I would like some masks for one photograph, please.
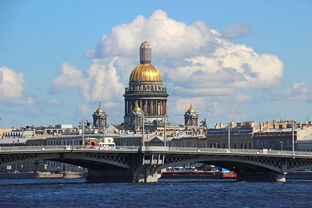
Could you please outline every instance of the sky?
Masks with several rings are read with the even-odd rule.
[[[151,43],[153,65],[160,70],[169,95],[168,100],[168,114],[170,122],[183,123],[183,115],[191,103],[197,111],[201,120],[206,119],[209,127],[213,127],[215,123],[226,123],[232,121],[254,121],[263,122],[275,120],[295,120],[301,123],[312,119],[312,69],[311,65],[312,55],[312,1],[307,0],[237,1],[147,1],[53,0],[42,1],[36,0],[21,1],[15,0],[0,0],[0,128],[19,127],[29,125],[42,126],[61,124],[72,124],[76,127],[82,118],[92,121],[92,114],[101,103],[108,115],[108,123],[119,124],[123,122],[124,110],[124,88],[128,85],[130,73],[139,62],[139,46],[145,40]]]

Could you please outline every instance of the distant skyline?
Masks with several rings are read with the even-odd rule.
[[[28,125],[77,124],[82,118],[92,120],[91,116],[101,102],[108,115],[108,122],[116,124],[123,122],[124,110],[124,89],[128,84],[129,74],[139,62],[139,44],[146,40],[152,44],[152,63],[161,72],[169,94],[168,101],[169,120],[175,123],[183,123],[183,115],[191,103],[198,112],[200,120],[207,119],[208,127],[213,127],[216,122],[226,123],[230,121],[250,121],[295,120],[301,122],[312,120],[312,61],[312,2],[308,0],[290,1],[274,0],[269,2],[244,0],[238,1],[168,1],[147,2],[143,1],[116,1],[108,2],[97,0],[40,1],[36,0],[23,1],[11,0],[1,0],[0,5],[0,118],[0,128],[18,127]]]

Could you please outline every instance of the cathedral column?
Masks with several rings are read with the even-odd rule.
[[[164,115],[164,101],[162,99],[161,106],[161,115]]]
[[[144,107],[144,112],[146,115],[147,111],[147,100],[144,100],[144,104],[145,102]]]
[[[133,102],[135,101],[131,100],[129,104],[130,104],[130,109],[129,107],[130,112],[128,113],[132,112],[133,108]]]
[[[126,101],[125,104],[125,111],[126,113],[124,114],[128,115],[128,101]]]
[[[158,100],[156,100],[156,104],[157,110],[156,112],[157,116],[160,115],[160,104]]]
[[[147,114],[150,115],[151,113],[151,102],[149,99],[147,102]]]

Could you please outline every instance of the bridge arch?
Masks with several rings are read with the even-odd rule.
[[[188,163],[202,163],[214,165],[231,170],[239,174],[243,172],[253,172],[274,173],[279,174],[283,173],[281,161],[275,160],[271,158],[271,160],[267,160],[263,158],[258,159],[254,158],[229,156],[192,156],[184,155],[184,157],[172,155],[172,158],[167,156],[165,164],[158,167],[158,171],[168,167],[172,167]]]
[[[80,154],[69,152],[64,153],[41,153],[21,154],[17,153],[13,154],[0,154],[0,167],[12,164],[24,162],[29,162],[39,160],[45,160],[56,161],[70,164],[74,165],[78,165],[82,167],[89,168],[100,169],[98,168],[112,167],[126,169],[130,168],[128,154],[104,154],[106,153],[100,154],[90,153]]]

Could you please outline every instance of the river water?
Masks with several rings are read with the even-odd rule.
[[[125,207],[129,208],[134,207],[229,207],[233,208],[252,207],[289,207],[312,208],[312,181],[289,181],[285,183],[258,183],[240,182],[224,180],[182,179],[161,180],[157,183],[140,184],[126,183],[85,183],[84,179],[15,179],[13,180],[0,180],[0,207],[49,207],[53,208],[62,207],[73,207],[77,208],[88,207]]]

